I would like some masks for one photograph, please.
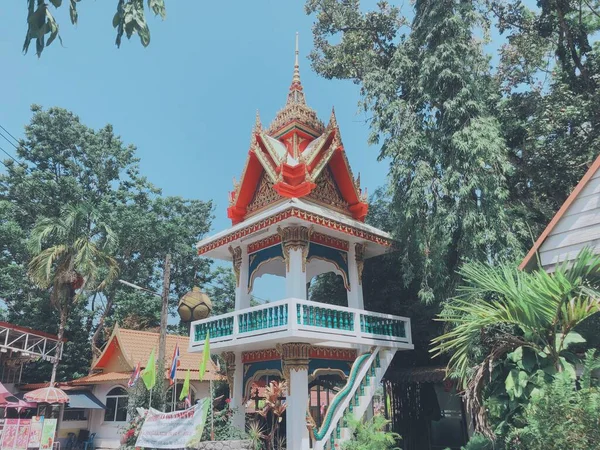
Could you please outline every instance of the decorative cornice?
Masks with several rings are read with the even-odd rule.
[[[315,347],[317,346],[311,348],[310,355],[311,359],[326,359],[333,360],[352,361],[352,362],[356,359],[357,355],[356,349],[345,349],[329,347]]]
[[[283,228],[278,227],[277,231],[281,238],[282,250],[287,269],[289,272],[290,264],[290,251],[300,249],[302,252],[302,271],[306,272],[306,264],[312,231],[312,227],[309,228],[304,226],[291,226]]]
[[[236,286],[240,286],[240,272],[242,261],[242,248],[239,246],[235,247],[229,246],[229,251],[232,257],[233,264],[233,268],[236,278]]]
[[[393,242],[391,239],[385,238],[377,235],[320,215],[302,210],[298,208],[293,207],[261,220],[199,247],[198,248],[198,254],[201,255],[216,248],[223,246],[282,221],[291,217],[297,218],[347,234],[361,239],[370,241],[382,246],[391,247]]]

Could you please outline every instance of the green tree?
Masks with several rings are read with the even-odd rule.
[[[50,5],[43,0],[27,0],[27,21],[28,27],[23,48],[24,54],[28,51],[31,41],[35,40],[36,48],[36,53],[39,57],[45,48],[51,44],[57,37],[62,42],[59,32],[59,26],[51,12]],[[133,34],[138,34],[143,45],[147,46],[150,42],[150,31],[146,21],[146,14],[144,6],[144,0],[117,0],[117,8],[112,23],[117,32],[115,44],[119,47],[124,33],[129,40]],[[147,6],[155,15],[159,15],[164,19],[166,15],[164,0],[147,0]],[[70,18],[72,24],[78,24],[77,3],[81,0],[70,0],[69,4]],[[48,0],[57,9],[63,5],[63,0]]]
[[[507,149],[494,110],[498,100],[498,87],[491,77],[488,58],[483,55],[481,44],[473,40],[473,29],[483,23],[472,2],[449,0],[436,1],[420,0],[415,3],[413,18],[408,36],[401,35],[405,21],[397,9],[382,1],[377,11],[361,12],[358,1],[349,2],[308,0],[307,11],[317,14],[317,22],[314,28],[316,50],[312,55],[314,69],[327,78],[350,78],[361,85],[365,108],[370,115],[371,143],[381,143],[380,158],[390,160],[390,186],[393,196],[394,231],[402,253],[403,277],[408,286],[415,278],[420,284],[418,295],[426,303],[438,302],[450,295],[457,279],[454,272],[465,260],[494,260],[511,253],[518,244],[514,239],[505,207],[508,196],[506,177],[509,168]]]
[[[57,336],[60,343],[63,339],[66,325],[71,311],[76,303],[85,297],[86,292],[101,291],[108,284],[115,279],[118,273],[118,264],[109,254],[111,247],[116,244],[116,237],[91,205],[79,205],[75,206],[66,206],[58,218],[41,218],[33,228],[30,238],[30,248],[34,256],[28,266],[30,278],[42,289],[50,289],[50,300],[59,313],[60,319]],[[52,386],[56,378],[58,358],[54,361],[50,384]]]
[[[161,268],[166,252],[174,254],[171,281],[172,308],[181,294],[191,289],[195,276],[201,284],[210,279],[210,263],[199,258],[194,249],[194,243],[208,231],[212,217],[212,203],[165,196],[141,175],[135,146],[123,144],[110,125],[95,130],[84,125],[75,114],[60,108],[43,109],[33,105],[31,122],[25,127],[25,138],[18,143],[17,157],[21,162],[6,160],[7,172],[0,175],[0,293],[7,305],[7,321],[56,334],[59,317],[49,305],[49,294],[31,283],[27,275],[27,267],[30,257],[27,247],[28,237],[37,220],[43,217],[58,217],[65,205],[93,204],[117,237],[118,244],[112,255],[119,265],[120,277],[136,284],[160,291],[162,284]],[[73,311],[66,330],[67,343],[59,374],[61,378],[85,375],[91,356],[90,335],[95,349],[105,341],[105,330],[118,320],[141,327],[158,325],[161,305],[148,295],[141,295],[118,283],[112,283],[101,292],[92,293]],[[44,377],[45,364],[39,363],[25,373],[37,379]]]
[[[449,368],[465,390],[468,405],[476,415],[476,430],[492,437],[486,410],[501,421],[514,412],[519,403],[526,403],[533,392],[543,386],[547,375],[568,370],[574,376],[574,369],[569,360],[573,361],[574,356],[569,347],[575,344],[583,344],[586,340],[575,330],[579,325],[600,311],[600,258],[589,249],[584,249],[570,266],[565,264],[549,274],[541,269],[527,274],[510,265],[492,266],[482,263],[471,263],[464,266],[460,273],[465,283],[459,287],[457,297],[448,303],[439,319],[451,329],[433,340],[432,352],[437,355],[450,353]],[[500,383],[508,398],[501,398],[502,404],[483,403],[482,394],[488,383]],[[490,394],[497,393],[492,386],[485,393]]]

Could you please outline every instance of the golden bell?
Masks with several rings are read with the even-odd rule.
[[[199,289],[201,288],[195,286],[192,290],[184,295],[180,300],[178,306],[178,314],[183,322],[188,322],[208,318],[212,310],[212,303],[209,297]]]

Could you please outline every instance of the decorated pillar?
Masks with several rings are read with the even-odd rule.
[[[311,345],[300,343],[290,343],[279,345],[277,348],[281,356],[283,377],[285,378],[288,384],[288,391],[286,401],[288,405],[286,409],[286,438],[288,450],[309,450],[310,446],[309,435],[307,425],[307,418],[309,402],[308,373],[308,368]]]
[[[233,268],[236,278],[235,303],[235,311],[250,307],[250,302],[251,294],[248,287],[248,279],[249,261],[246,248],[243,246],[238,246],[234,247],[230,246],[229,251],[232,256]]]
[[[291,226],[277,229],[281,237],[281,242],[286,269],[286,297],[290,298],[307,299],[307,290],[306,285],[307,281],[306,272],[306,264],[312,229],[304,226]]]
[[[245,409],[243,403],[244,392],[243,391],[243,373],[242,352],[224,352],[222,355],[226,362],[226,375],[230,393],[230,407],[234,412],[232,425],[242,430],[245,430]]]
[[[350,289],[347,294],[348,302],[348,307],[364,310],[362,279],[362,275],[364,264],[364,253],[366,244],[357,243],[349,246],[348,259],[349,279]]]

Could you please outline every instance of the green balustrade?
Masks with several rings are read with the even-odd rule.
[[[209,322],[197,324],[195,326],[195,332],[194,337],[196,342],[204,341],[208,332],[211,339],[233,335],[233,317],[227,317],[225,318],[213,320]]]
[[[387,336],[391,337],[406,338],[406,333],[405,322],[398,319],[386,318],[375,316],[371,316],[361,313],[360,322],[361,331],[364,333]]]
[[[287,325],[288,321],[288,307],[286,303],[285,305],[276,305],[271,307],[239,314],[238,317],[239,325],[239,333],[245,333]]]
[[[354,314],[351,312],[342,311],[335,309],[331,309],[324,307],[309,305],[304,305],[298,304],[296,313],[297,315],[298,323],[301,324],[323,328],[338,330],[352,331],[354,327]]]

